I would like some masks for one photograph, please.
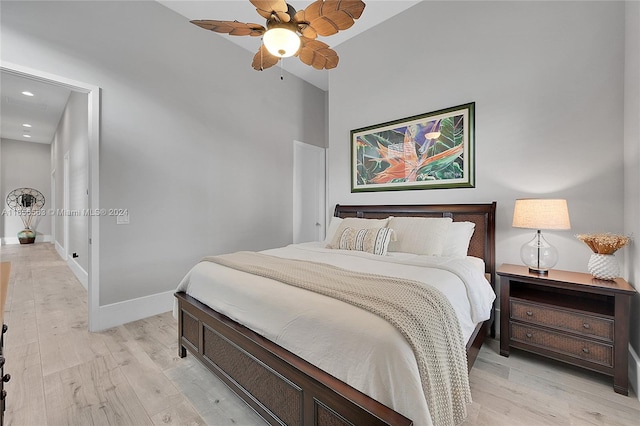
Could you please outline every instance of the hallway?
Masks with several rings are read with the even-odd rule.
[[[177,358],[177,324],[170,312],[97,333],[87,332],[87,293],[56,252],[52,244],[43,243],[26,246],[16,245],[1,246],[0,253],[1,261],[10,261],[12,266],[10,285],[4,319],[9,328],[5,337],[5,371],[13,377],[5,386],[7,393],[6,425],[25,426],[54,425],[137,425],[262,424],[260,419],[192,357]],[[193,407],[199,405],[200,413]]]

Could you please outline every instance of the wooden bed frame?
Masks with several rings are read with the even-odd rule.
[[[179,357],[185,357],[188,350],[270,424],[335,426],[340,425],[413,425],[412,421],[240,324],[217,312],[183,292],[177,292],[175,296],[178,302],[178,329]],[[338,217],[383,218],[390,216],[449,217],[456,221],[472,221],[477,225],[469,247],[469,255],[484,258],[487,276],[495,291],[495,218],[496,202],[488,204],[408,205],[336,206],[334,215]],[[468,365],[470,370],[487,334],[495,335],[493,311],[491,318],[477,327],[467,344]]]

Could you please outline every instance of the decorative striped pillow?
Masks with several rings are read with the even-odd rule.
[[[389,218],[379,219],[349,218],[345,218],[341,221],[334,234],[330,243],[325,247],[332,249],[338,249],[339,240],[344,230],[348,227],[359,229],[380,228],[387,227],[388,222]]]
[[[353,250],[362,251],[378,255],[386,255],[389,243],[392,240],[393,230],[385,227],[379,228],[358,229],[346,227],[339,238],[338,248],[345,250]]]

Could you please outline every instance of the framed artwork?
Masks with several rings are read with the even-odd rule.
[[[448,188],[467,188],[475,186],[475,146],[474,123],[475,102],[359,129],[351,130],[351,192]]]

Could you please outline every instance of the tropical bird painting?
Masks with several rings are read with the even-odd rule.
[[[354,141],[356,174],[354,177],[356,186],[387,184],[406,186],[412,183],[455,180],[464,178],[465,170],[464,164],[466,155],[465,140],[468,136],[465,132],[465,114],[460,114],[412,122],[394,127],[387,127],[383,130],[369,133],[363,132],[357,134]]]

